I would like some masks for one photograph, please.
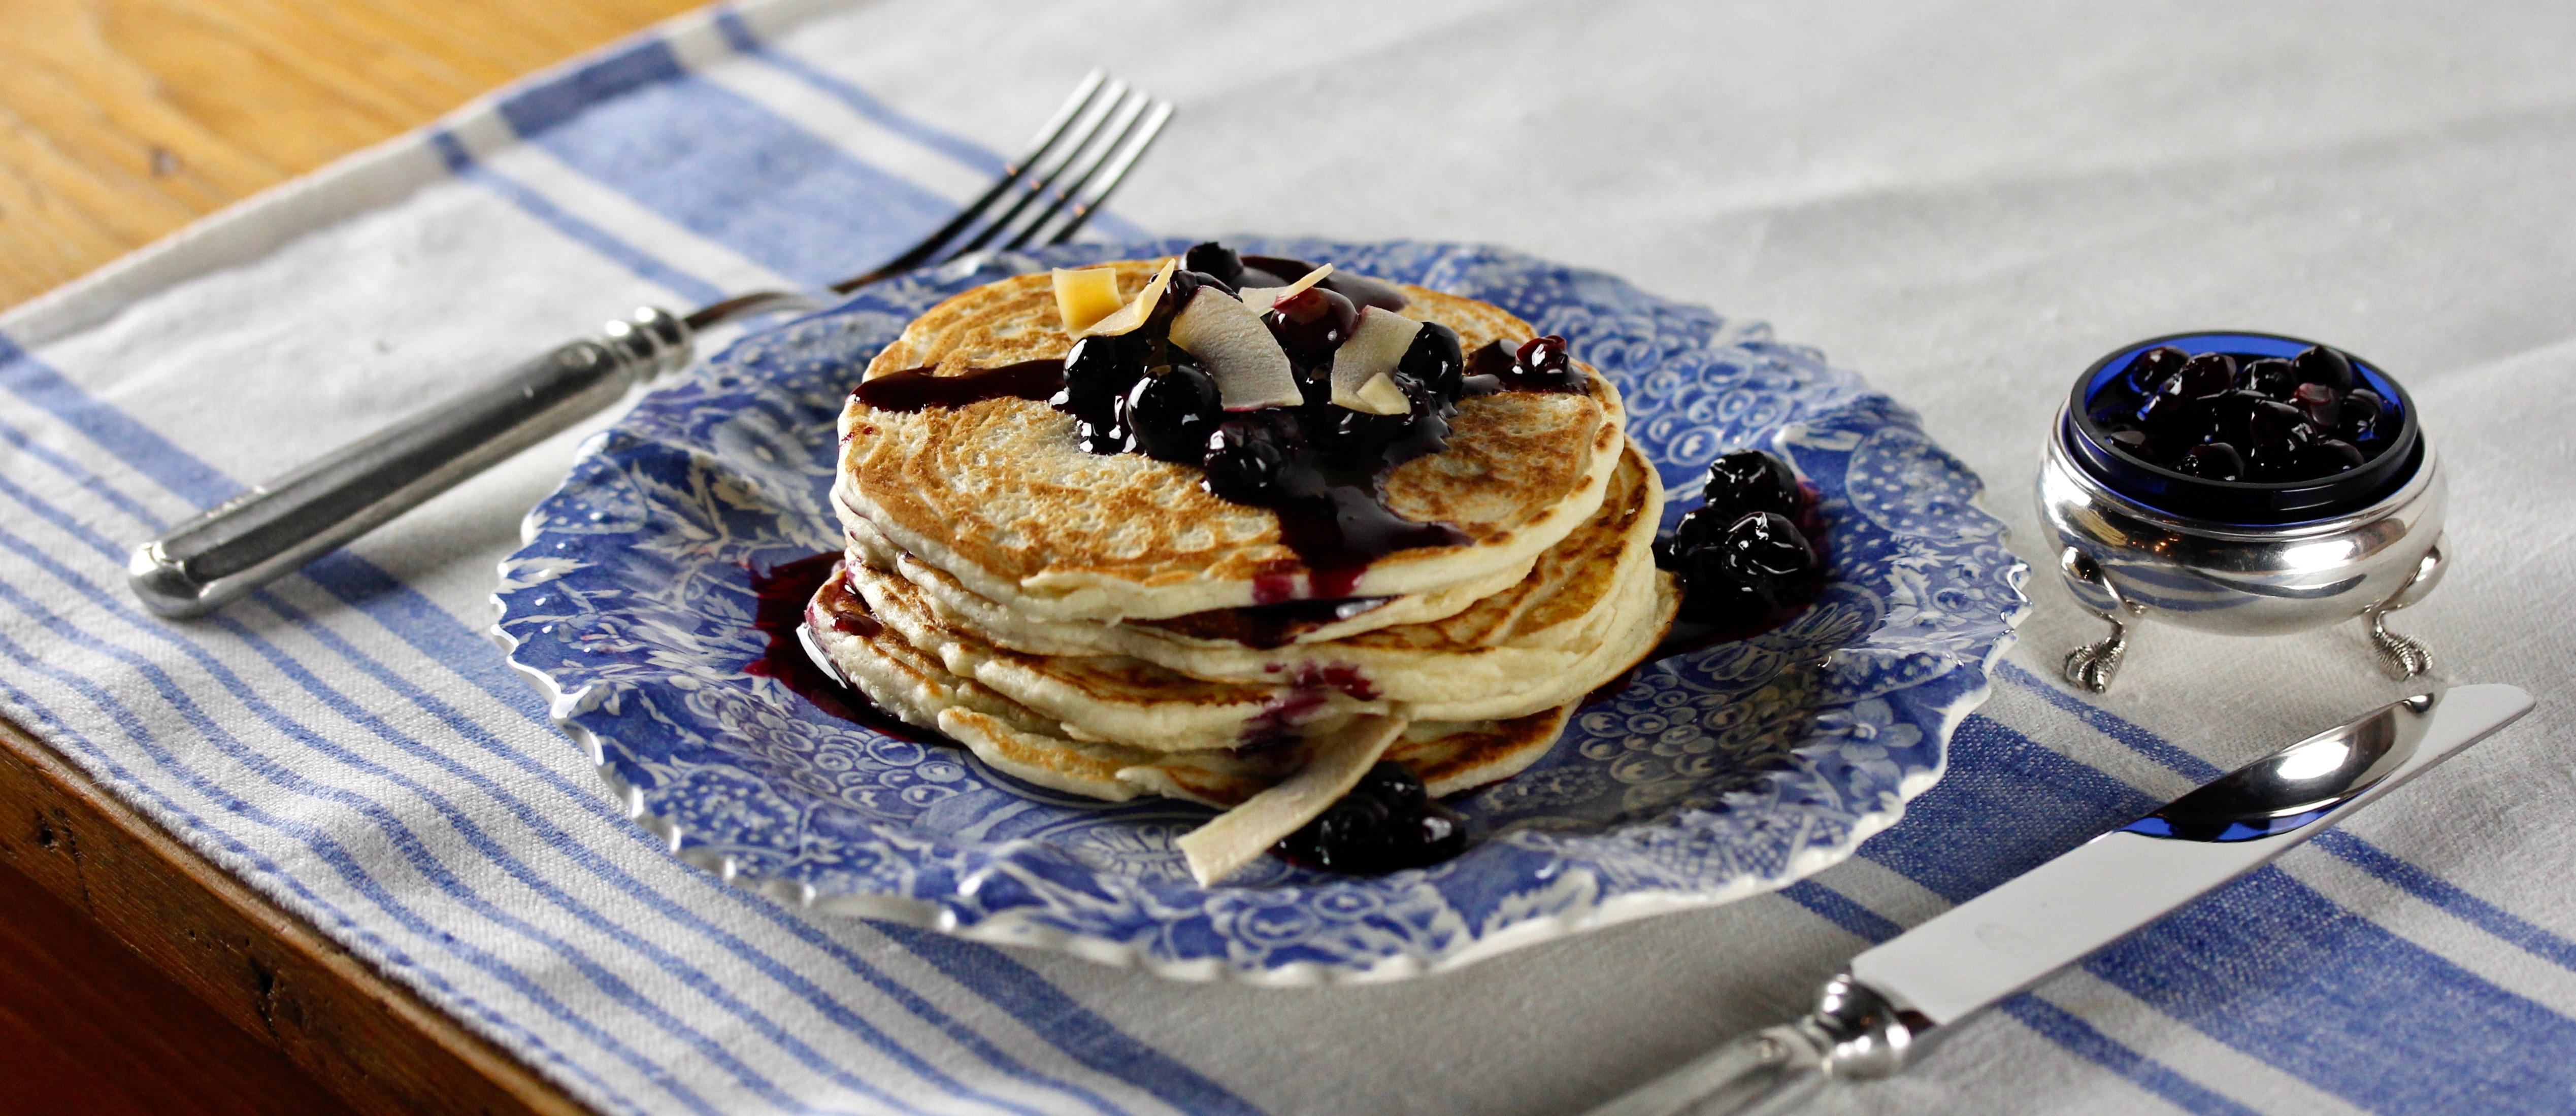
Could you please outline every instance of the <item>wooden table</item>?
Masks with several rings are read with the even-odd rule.
[[[0,874],[0,961],[0,1109],[98,1112],[302,1112],[328,1109],[315,1084],[358,1112],[572,1113],[586,1111],[530,1071],[188,850],[21,730],[0,721]],[[422,123],[499,84],[697,5],[690,0],[0,0],[0,309],[18,304],[235,201]]]

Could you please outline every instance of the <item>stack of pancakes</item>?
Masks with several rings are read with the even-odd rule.
[[[1028,398],[1000,398],[900,413],[852,400],[839,423],[843,448],[834,496],[847,539],[846,562],[809,608],[806,636],[844,679],[903,721],[940,731],[1003,772],[1046,787],[1111,801],[1153,793],[1230,809],[1266,797],[1265,810],[1235,810],[1232,853],[1185,847],[1203,880],[1222,875],[1323,808],[1380,757],[1407,763],[1436,796],[1510,777],[1545,753],[1582,699],[1644,658],[1671,623],[1677,590],[1651,557],[1663,496],[1655,471],[1626,437],[1616,389],[1588,368],[1584,393],[1507,392],[1459,400],[1446,451],[1400,464],[1380,480],[1386,506],[1410,520],[1453,524],[1468,544],[1394,551],[1360,569],[1312,571],[1283,543],[1276,513],[1207,494],[1198,469],[1131,454],[1092,455],[1077,444],[1071,416]],[[871,363],[869,378],[926,366],[943,376],[1063,356],[1070,346],[1046,275],[1029,275],[967,291],[930,310]],[[1497,339],[1514,347],[1535,331],[1495,306],[1409,286],[1406,315],[1454,328],[1468,352]],[[1139,290],[1157,262],[1119,263],[1122,291]]]

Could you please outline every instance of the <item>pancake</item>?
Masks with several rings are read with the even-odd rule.
[[[1045,719],[969,680],[947,672],[937,659],[900,641],[859,636],[822,621],[806,628],[810,637],[844,679],[905,722],[939,731],[1007,774],[1049,788],[1107,801],[1124,801],[1149,793],[1224,808],[1235,806],[1297,771],[1306,754],[1302,740],[1271,748],[1162,752],[1072,738],[1050,730]],[[1410,720],[1385,756],[1411,766],[1434,796],[1446,796],[1509,777],[1535,762],[1551,748],[1577,707],[1571,702],[1517,718],[1468,721]]]
[[[1428,595],[1521,569],[1592,515],[1624,448],[1623,412],[1614,386],[1585,367],[1585,393],[1508,392],[1459,400],[1446,451],[1409,461],[1387,473],[1380,486],[1387,506],[1406,520],[1451,523],[1470,540],[1466,545],[1400,550],[1374,560],[1348,586],[1319,587],[1282,537],[1276,512],[1222,500],[1202,490],[1199,470],[1134,454],[1092,455],[1075,444],[1073,418],[1043,403],[1011,397],[910,412],[883,411],[852,400],[840,421],[844,447],[835,494],[836,507],[973,592],[1019,614],[1046,620],[1161,619],[1294,598]],[[923,315],[871,363],[870,377],[923,366],[945,375],[1062,355],[1072,341],[1062,328],[1047,275],[1011,278],[958,295]],[[1482,303],[1408,286],[1409,315],[1449,324],[1470,349],[1497,338],[1513,344],[1534,334],[1524,322]],[[1153,264],[1117,264],[1135,286]]]
[[[1546,553],[1524,580],[1440,621],[1380,629],[1345,639],[1273,649],[1187,647],[1135,634],[1122,643],[1139,654],[1053,653],[1014,644],[987,622],[1010,620],[1007,612],[985,601],[964,617],[947,614],[920,584],[943,576],[914,560],[899,558],[902,577],[876,569],[872,560],[854,563],[846,576],[880,619],[958,674],[974,678],[1025,705],[1063,721],[1069,734],[1170,750],[1229,746],[1246,734],[1278,728],[1283,709],[1302,717],[1384,713],[1388,702],[1405,702],[1417,716],[1454,719],[1513,718],[1588,692],[1633,664],[1666,624],[1653,587],[1652,539],[1661,505],[1660,485],[1642,456],[1632,453],[1614,479],[1613,495],[1583,528]],[[1128,626],[1053,622],[1050,631],[1112,633]]]
[[[1022,615],[972,592],[949,574],[896,547],[864,519],[847,518],[844,537],[852,560],[899,573],[920,589],[941,619],[975,630],[1004,647],[1038,654],[1127,655],[1158,661],[1173,648],[1266,649],[1336,640],[1386,627],[1442,620],[1528,577],[1529,567],[1508,568],[1466,583],[1426,594],[1220,609],[1161,619],[1112,621],[1048,620]]]

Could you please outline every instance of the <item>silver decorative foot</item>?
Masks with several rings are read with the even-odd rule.
[[[2383,672],[2393,681],[2404,681],[2430,671],[2434,664],[2434,656],[2421,642],[2390,630],[2386,624],[2387,614],[2406,607],[2427,596],[2445,571],[2443,550],[2447,535],[2437,539],[2405,583],[2386,599],[2363,612],[2370,641],[2380,660]]]
[[[2096,643],[2080,647],[2068,653],[2064,663],[2064,674],[2069,681],[2096,695],[2106,693],[2119,668],[2127,647],[2127,625],[2119,619],[2106,614],[2104,618],[2112,624],[2112,635]]]
[[[2061,551],[2061,570],[2072,585],[2081,584],[2109,599],[2113,608],[2099,613],[2111,626],[2111,634],[2101,641],[2080,647],[2068,653],[2063,666],[2064,675],[2072,683],[2094,694],[2104,694],[2116,676],[2128,646],[2128,618],[2142,613],[2144,609],[2125,600],[2089,556],[2071,546]]]
[[[2392,681],[2403,681],[2430,671],[2433,665],[2433,656],[2421,642],[2388,629],[2385,624],[2386,610],[2375,608],[2365,613],[2371,642],[2380,657],[2383,671]]]

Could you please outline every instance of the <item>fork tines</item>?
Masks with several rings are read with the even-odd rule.
[[[843,294],[896,273],[991,247],[1006,249],[1063,243],[1073,237],[1102,205],[1155,140],[1173,113],[1172,104],[1094,69],[1043,127],[1027,148],[981,196],[919,244],[868,273],[833,286]]]

